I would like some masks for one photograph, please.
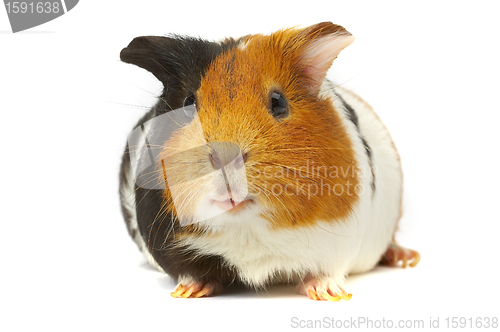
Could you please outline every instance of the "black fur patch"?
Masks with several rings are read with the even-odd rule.
[[[335,94],[339,99],[342,103],[344,107],[347,112],[347,115],[349,119],[355,126],[358,132],[358,134],[362,142],[365,149],[366,154],[368,158],[372,177],[371,185],[372,193],[374,193],[376,189],[375,180],[375,175],[373,167],[372,152],[370,147],[365,138],[361,135],[359,127],[359,120],[357,115],[354,109],[339,95]]]

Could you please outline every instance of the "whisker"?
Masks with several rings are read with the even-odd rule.
[[[125,103],[115,102],[111,101],[107,101],[105,102],[119,105],[127,106],[131,108],[142,109],[151,109],[151,107],[142,105],[137,105]]]

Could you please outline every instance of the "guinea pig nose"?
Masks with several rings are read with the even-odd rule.
[[[209,155],[210,161],[214,169],[219,169],[224,166],[231,163],[230,159],[226,161],[214,151],[212,151]],[[237,170],[238,169],[242,168],[246,162],[248,158],[248,154],[246,153],[243,154],[239,153],[234,160],[234,166]]]
[[[210,148],[208,152],[210,161],[214,169],[219,169],[227,165],[232,168],[242,168],[248,157],[247,153],[243,153],[238,145],[234,143],[226,142],[210,142],[209,145]]]

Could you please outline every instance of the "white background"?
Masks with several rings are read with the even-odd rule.
[[[5,10],[0,9],[1,204],[0,255],[0,330],[5,331],[79,331],[123,331],[220,330],[279,331],[291,329],[292,318],[321,320],[325,317],[348,319],[362,316],[375,320],[423,319],[428,328],[430,317],[440,317],[440,328],[446,327],[445,317],[499,317],[499,198],[500,175],[499,150],[500,90],[499,3],[494,1],[461,2],[345,1],[302,2],[282,1],[253,1],[243,4],[237,2],[109,1],[83,1],[61,18],[24,32],[12,35]],[[411,270],[380,268],[366,274],[348,278],[346,289],[354,295],[350,302],[315,302],[295,293],[293,287],[275,287],[264,293],[236,292],[206,299],[174,299],[169,296],[175,285],[171,279],[149,268],[127,233],[119,209],[118,176],[121,154],[129,132],[162,88],[146,70],[119,62],[119,52],[136,36],[180,33],[212,39],[256,33],[269,33],[279,28],[317,23],[326,20],[345,26],[357,39],[344,51],[335,62],[329,77],[360,94],[375,108],[391,132],[401,154],[405,176],[404,215],[397,238],[403,245],[419,250],[423,259],[417,268]]]

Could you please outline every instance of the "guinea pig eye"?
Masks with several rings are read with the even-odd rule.
[[[194,94],[192,94],[185,98],[183,105],[183,108],[185,115],[191,118],[194,118],[196,111],[196,100]]]
[[[269,108],[272,115],[276,118],[282,118],[287,116],[288,114],[288,106],[286,101],[282,95],[277,92],[272,92],[271,95],[270,100],[270,104]]]

